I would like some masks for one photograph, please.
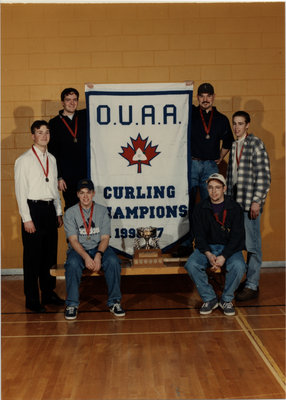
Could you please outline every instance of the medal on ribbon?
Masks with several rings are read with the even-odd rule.
[[[240,152],[239,157],[237,152],[238,146],[237,142],[236,144],[236,155],[237,169],[238,169],[242,155],[243,150],[244,146],[245,140],[246,139],[248,135],[247,134],[243,142]]]
[[[76,114],[75,121],[75,131],[73,131],[66,121],[63,116],[60,115],[60,117],[62,121],[65,125],[74,139],[73,140],[74,143],[77,143],[78,140],[77,139],[78,123],[78,117]]]
[[[204,128],[206,135],[206,139],[210,139],[210,131],[213,117],[214,109],[212,108],[210,117],[209,122],[207,127],[205,120],[204,119],[203,113],[200,107],[199,112],[200,110],[200,114]]]
[[[226,229],[226,227],[224,226],[227,214],[227,210],[225,209],[224,208],[222,221],[219,220],[217,212],[216,214],[215,212],[214,216],[216,220],[221,226],[221,230],[225,231]]]
[[[37,153],[34,148],[34,146],[32,146],[32,150],[39,162],[43,170],[44,174],[46,178],[45,179],[46,182],[49,182],[48,173],[49,175],[49,161],[48,156],[47,154],[46,161],[46,170],[44,167]]]
[[[87,225],[83,211],[83,210],[80,204],[79,205],[80,210],[82,218],[87,235],[87,238],[85,239],[89,240],[91,239],[89,234],[90,234],[91,225],[92,221],[93,211],[94,207],[94,203],[92,201],[91,212],[90,210],[89,224]]]

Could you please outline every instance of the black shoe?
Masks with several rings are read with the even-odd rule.
[[[46,308],[43,305],[39,304],[32,304],[26,303],[26,308],[27,308],[32,311],[36,313],[44,313],[46,312]]]
[[[55,292],[52,292],[48,294],[43,294],[42,297],[42,303],[43,305],[48,304],[60,305],[64,305],[65,303],[65,301],[58,296]]]
[[[259,287],[257,290],[253,290],[249,288],[245,287],[242,291],[237,294],[235,298],[238,301],[245,301],[257,298],[259,294]]]
[[[241,282],[236,290],[236,292],[237,294],[243,291],[244,287],[245,289],[246,280],[245,280]]]

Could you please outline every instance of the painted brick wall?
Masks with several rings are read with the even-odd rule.
[[[212,81],[216,91],[216,106],[230,118],[234,111],[245,109],[252,115],[251,131],[263,139],[269,152],[271,161],[272,181],[271,191],[263,214],[262,225],[264,261],[284,260],[284,142],[284,3],[212,3],[96,4],[6,4],[1,6],[2,34],[2,100],[1,105],[2,141],[2,268],[22,268],[22,251],[20,225],[14,190],[13,167],[15,159],[31,145],[29,127],[35,119],[48,119],[56,114],[61,107],[59,96],[63,88],[71,86],[78,88],[81,97],[80,108],[84,107],[84,82],[105,83],[175,82],[189,80],[195,80],[195,90],[202,81]],[[60,230],[59,263],[64,261],[66,247],[63,229]]]

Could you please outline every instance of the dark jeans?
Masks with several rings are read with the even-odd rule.
[[[26,298],[26,304],[33,305],[37,305],[40,303],[39,286],[42,294],[49,294],[56,286],[56,278],[50,275],[50,268],[57,263],[57,241],[58,237],[57,226],[57,218],[53,202],[32,201],[28,200],[31,217],[36,229],[36,233],[29,233],[24,230],[24,224],[22,224],[23,257],[24,279],[24,291]]]

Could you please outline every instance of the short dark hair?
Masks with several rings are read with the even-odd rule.
[[[213,86],[209,83],[203,83],[198,87],[198,91],[197,93],[200,97],[200,95],[206,93],[210,95],[214,95],[214,90]]]
[[[242,117],[244,118],[246,123],[248,124],[251,121],[250,116],[247,112],[243,111],[238,111],[234,113],[232,117],[232,122],[235,117]]]
[[[32,123],[30,130],[31,128],[31,133],[34,134],[36,129],[40,129],[40,127],[44,125],[45,126],[48,128],[49,128],[49,125],[47,121],[43,120],[37,120],[33,122],[33,125]]]
[[[79,91],[78,93],[77,89],[73,88],[67,88],[63,90],[61,94],[61,101],[64,101],[65,97],[70,94],[74,94],[73,93],[77,96],[77,99],[79,99]]]

